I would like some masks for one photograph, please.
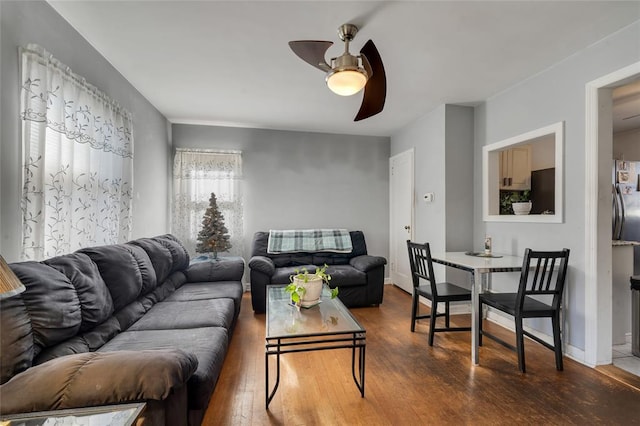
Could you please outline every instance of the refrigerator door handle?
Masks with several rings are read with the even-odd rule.
[[[619,219],[619,227],[618,238],[616,239],[620,239],[622,235],[624,229],[625,221],[625,205],[623,196],[621,192],[620,187],[619,185],[616,185],[616,189],[617,197],[619,201],[619,212],[620,210]]]
[[[618,201],[615,183],[612,187],[612,240],[619,240],[619,216]]]

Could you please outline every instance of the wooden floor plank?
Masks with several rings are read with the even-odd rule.
[[[528,424],[640,424],[640,390],[566,358],[563,372],[556,372],[553,352],[532,341],[526,340],[527,374],[518,372],[516,354],[487,338],[480,350],[480,366],[470,364],[470,332],[437,333],[433,348],[427,345],[428,321],[419,322],[414,333],[410,332],[410,295],[389,284],[385,289],[384,303],[378,307],[351,309],[367,331],[365,398],[361,398],[351,376],[349,350],[338,350],[283,355],[280,387],[268,410],[265,410],[264,363],[265,316],[252,313],[249,293],[244,294],[241,313],[221,374],[204,419],[203,425],[364,425],[487,424],[497,425]],[[503,338],[514,340],[513,334],[496,325],[486,323],[485,327]],[[469,316],[455,316],[452,322],[460,326],[469,325]],[[271,357],[272,368],[275,372],[275,358]]]

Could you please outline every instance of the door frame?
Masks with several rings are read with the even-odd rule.
[[[394,244],[397,234],[393,226],[394,221],[393,208],[393,202],[394,198],[392,180],[392,164],[394,160],[405,155],[410,155],[410,174],[411,178],[410,185],[411,200],[410,207],[410,228],[409,239],[413,240],[414,235],[415,207],[415,150],[412,146],[412,148],[396,154],[389,158],[389,230],[390,252],[391,262],[393,262]],[[392,265],[390,265],[389,277],[392,283],[397,286],[395,282],[395,272]],[[399,285],[398,287],[402,289]]]
[[[640,76],[640,61],[589,82],[586,86],[585,153],[585,255],[584,259],[585,285],[585,344],[584,363],[591,366],[612,363],[612,264],[611,229],[611,203],[609,197],[603,196],[600,201],[600,188],[610,188],[612,152],[603,157],[600,153],[605,147],[612,146],[612,135],[611,92],[612,88],[626,83]]]

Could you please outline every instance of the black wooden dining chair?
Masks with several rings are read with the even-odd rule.
[[[480,333],[479,344],[482,345],[482,335],[486,336],[517,352],[519,370],[525,373],[524,335],[532,339],[555,352],[556,367],[559,372],[563,370],[560,318],[562,299],[566,277],[569,254],[569,249],[564,249],[560,251],[534,251],[526,248],[517,293],[483,293],[479,295],[478,321]],[[515,321],[516,339],[515,347],[494,335],[482,330],[482,308],[484,304],[513,316]],[[552,324],[554,344],[552,345],[523,329],[523,318],[544,318],[550,317]],[[540,298],[545,298],[551,299],[550,304]]]
[[[434,332],[464,331],[470,331],[471,327],[450,327],[450,302],[471,301],[471,294],[469,290],[447,282],[437,283],[435,279],[429,243],[420,244],[407,240],[413,287],[411,322],[411,332],[415,331],[416,320],[430,318],[429,345],[433,346]],[[419,295],[431,300],[431,309],[430,314],[419,314]],[[436,328],[436,318],[445,316],[445,328]],[[440,302],[445,302],[445,313],[437,313],[437,309]],[[426,284],[420,285],[420,279],[427,280]]]

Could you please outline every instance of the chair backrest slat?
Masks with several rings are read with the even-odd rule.
[[[429,282],[434,296],[437,296],[437,288],[433,270],[433,266],[432,261],[429,243],[420,244],[407,240],[407,244],[412,278],[413,288],[420,286],[419,280],[423,279]]]
[[[551,282],[552,277],[554,269],[555,269],[556,258],[552,258],[551,260],[551,264],[549,267],[549,272],[548,279],[544,288],[544,291],[549,291],[551,288],[552,283]],[[546,261],[550,259],[545,260],[545,267],[546,265]]]
[[[524,303],[525,297],[529,296],[544,295],[553,295],[552,306],[557,309],[560,305],[565,283],[568,264],[569,249],[564,249],[560,251],[534,251],[528,248],[526,248],[518,293],[518,304],[517,309],[522,309]],[[533,268],[533,274],[529,273]]]

